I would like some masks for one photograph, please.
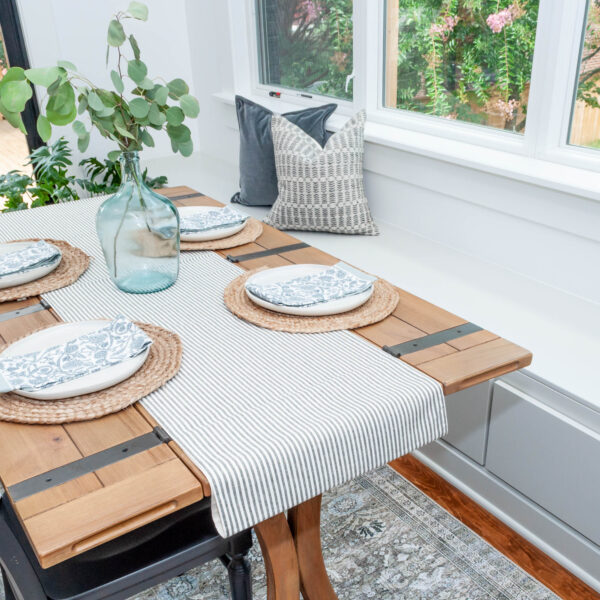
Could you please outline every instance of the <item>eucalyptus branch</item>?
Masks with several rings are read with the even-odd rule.
[[[17,67],[10,68],[0,82],[0,109],[9,122],[25,131],[21,114],[33,93],[33,84],[47,89],[45,112],[38,117],[37,131],[44,142],[50,138],[53,126],[63,126],[71,123],[78,138],[78,147],[83,153],[89,144],[90,132],[84,123],[77,120],[77,113],[88,112],[92,126],[103,136],[115,142],[120,150],[138,150],[155,144],[147,129],[166,130],[174,150],[188,157],[193,151],[190,129],[183,123],[186,118],[196,118],[199,112],[198,100],[190,95],[188,85],[181,79],[149,78],[147,65],[141,59],[139,46],[133,35],[126,36],[122,21],[133,19],[147,21],[148,8],[140,2],[133,0],[126,11],[118,11],[109,23],[107,35],[107,66],[111,48],[117,48],[116,70],[110,72],[115,91],[98,87],[78,72],[74,64],[59,60],[58,66],[24,70]],[[128,61],[121,48],[128,39],[135,57]],[[125,79],[131,80],[134,86],[126,96]]]

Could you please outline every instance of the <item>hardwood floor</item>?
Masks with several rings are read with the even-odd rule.
[[[550,589],[564,600],[600,600],[600,595],[564,568],[502,522],[412,456],[408,455],[389,463],[393,468],[427,495],[515,563]]]

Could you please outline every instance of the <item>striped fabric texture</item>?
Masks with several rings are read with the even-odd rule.
[[[243,271],[212,252],[182,253],[179,279],[173,287],[156,294],[132,295],[120,292],[100,269],[87,273],[74,284],[44,296],[64,320],[74,321],[123,314],[130,319],[153,323],[177,332],[182,338],[184,350],[180,371],[176,377],[144,399],[142,403],[210,480],[214,521],[221,536],[230,536],[442,436],[447,430],[445,403],[440,384],[347,330],[322,334],[293,334],[263,329],[235,318],[222,302],[225,286]],[[0,241],[27,236],[58,237],[81,246],[101,262],[94,229],[95,201],[88,201],[0,216]]]
[[[264,221],[279,229],[322,231],[346,234],[378,235],[379,231],[371,216],[363,184],[364,128],[366,116],[365,111],[359,111],[341,130],[330,137],[323,149],[319,143],[297,126],[281,116],[272,116],[272,129],[278,184],[278,198]]]

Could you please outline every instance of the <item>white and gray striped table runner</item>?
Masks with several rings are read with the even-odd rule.
[[[221,536],[234,534],[442,436],[447,430],[446,409],[441,384],[350,332],[342,331],[323,334],[290,334],[260,328],[235,318],[223,304],[223,290],[243,270],[211,252],[182,253],[180,276],[175,286],[157,294],[129,295],[116,289],[106,274],[93,228],[97,201],[92,200],[0,216],[0,239],[4,241],[21,237],[61,237],[92,254],[99,265],[73,285],[44,295],[63,319],[72,321],[123,314],[131,319],[155,323],[180,334],[185,350],[179,374],[142,402],[207,477],[211,485],[213,518]]]

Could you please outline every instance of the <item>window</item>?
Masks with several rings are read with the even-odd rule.
[[[527,107],[533,60],[539,0],[387,0],[384,106],[413,111],[523,133],[525,129]]]
[[[329,122],[334,131],[352,111],[367,110],[366,137],[385,145],[416,148],[419,152],[430,147],[460,164],[472,149],[472,159],[491,171],[500,169],[496,151],[523,156],[518,173],[535,178],[546,168],[539,161],[600,172],[596,148],[600,148],[600,0],[228,0],[234,14],[244,2],[251,23],[238,19],[232,20],[236,92],[259,96],[277,95],[282,112],[324,102],[324,96],[335,98],[340,106]],[[437,147],[436,137],[450,141]],[[573,184],[576,189],[584,186],[581,179]],[[559,177],[573,176],[564,170]],[[477,153],[479,147],[493,151]]]
[[[596,0],[591,0],[588,7],[587,20],[583,35],[579,66],[576,97],[572,109],[569,143],[573,145],[595,148],[600,148],[600,2]]]
[[[352,99],[353,44],[352,0],[257,0],[259,51],[259,78],[261,84],[298,90],[306,95],[317,94],[343,99]]]

